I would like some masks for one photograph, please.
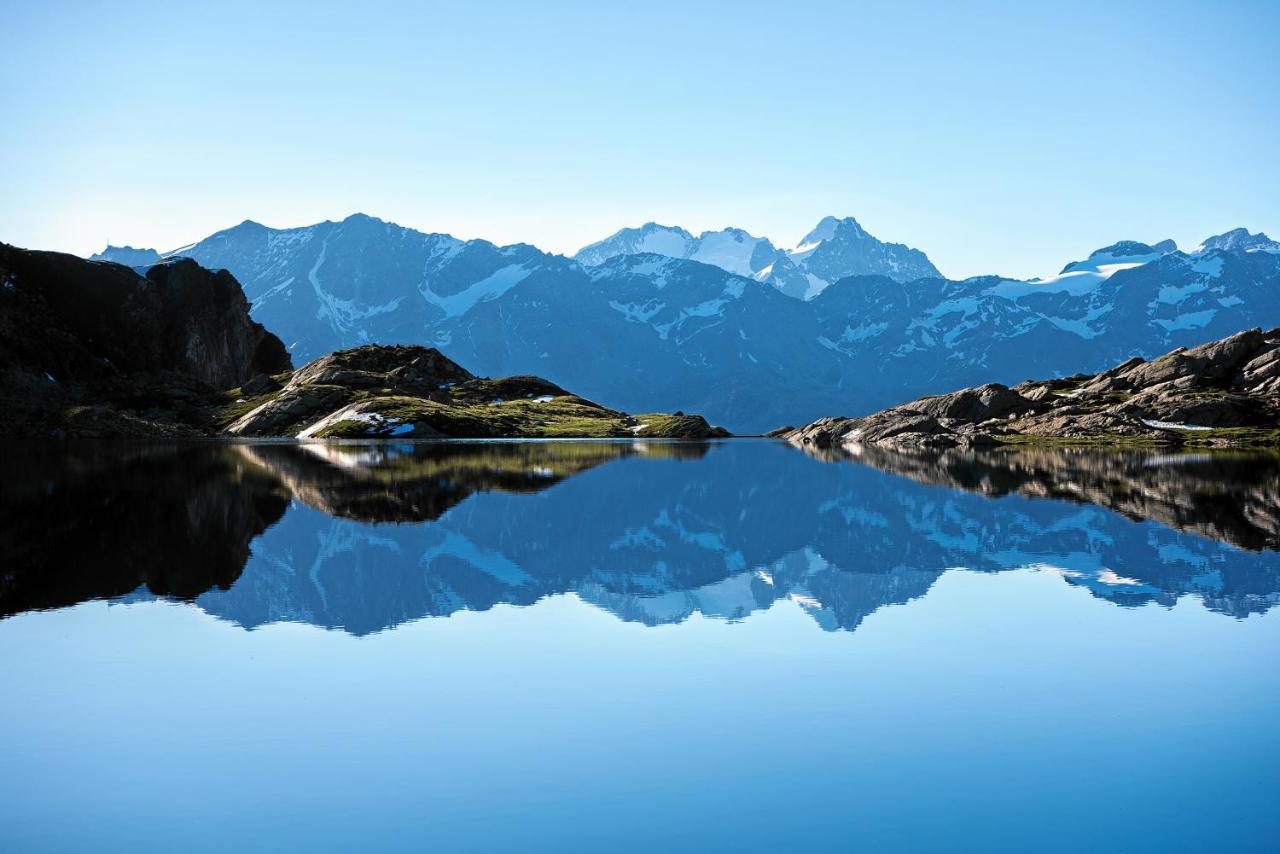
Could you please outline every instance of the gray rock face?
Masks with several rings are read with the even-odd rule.
[[[988,384],[983,386],[934,397],[922,398],[912,405],[912,409],[943,419],[978,422],[1041,411],[1043,406],[1000,384]]]
[[[1206,444],[1277,444],[1280,426],[1280,329],[1264,332],[1254,328],[1217,341],[1171,352],[1151,362],[1133,358],[1097,375],[1024,383],[1012,389],[995,383],[919,400],[861,418],[825,418],[785,435],[791,442],[822,448],[871,445],[902,449],[986,445],[1029,437],[1103,442],[1132,440],[1173,445],[1190,442],[1199,431],[1210,431]],[[1218,428],[1255,428],[1246,432],[1215,434]]]

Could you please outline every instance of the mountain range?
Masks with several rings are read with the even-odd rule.
[[[654,254],[709,264],[735,274],[771,284],[787,295],[808,299],[814,297],[837,280],[854,275],[881,275],[902,282],[923,278],[938,278],[942,276],[923,252],[900,244],[882,242],[865,231],[854,218],[825,217],[794,249],[780,250],[767,238],[758,238],[739,228],[703,232],[697,238],[682,228],[648,223],[638,228],[626,228],[579,251],[573,258],[583,265],[596,267],[619,255]]]
[[[249,221],[158,257],[187,256],[206,267],[227,269],[242,283],[255,319],[280,336],[297,363],[363,343],[427,344],[483,375],[532,373],[629,411],[693,409],[737,432],[753,432],[833,414],[859,415],[908,399],[964,386],[1095,371],[1134,356],[1149,357],[1252,327],[1270,328],[1280,317],[1280,243],[1241,228],[1211,237],[1189,252],[1169,242],[1117,241],[1065,266],[1059,275],[1025,281],[990,275],[955,281],[941,276],[922,251],[874,239],[853,219],[826,218],[791,251],[735,228],[700,234],[653,224],[622,231],[567,258],[522,243],[506,246],[418,231],[359,214],[300,228],[275,229]],[[150,263],[149,250],[108,248],[95,259]]]

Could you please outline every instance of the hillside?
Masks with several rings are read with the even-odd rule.
[[[382,437],[449,438],[718,438],[730,435],[699,416],[659,414],[628,415],[577,396],[541,378],[526,375],[496,379],[478,378],[431,347],[369,345],[324,356],[298,370],[280,387],[230,405],[219,420],[226,433],[242,436],[287,436],[301,438],[359,438]]]

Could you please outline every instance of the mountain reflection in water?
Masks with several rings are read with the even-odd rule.
[[[739,440],[720,443],[571,442],[357,444],[73,444],[6,447],[0,537],[0,615],[63,607],[93,598],[135,601],[159,596],[192,601],[212,615],[250,628],[277,621],[298,621],[363,635],[418,618],[529,603],[565,591],[625,619],[651,625],[679,622],[695,612],[736,621],[786,598],[799,604],[823,629],[854,629],[874,610],[920,597],[951,567],[990,573],[1036,566],[1119,605],[1170,604],[1194,594],[1211,610],[1241,618],[1271,608],[1280,596],[1280,463],[1272,456],[1177,457],[1056,451],[906,456],[867,451],[816,459],[781,443]]]

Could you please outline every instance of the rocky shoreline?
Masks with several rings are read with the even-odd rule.
[[[933,450],[1013,444],[1068,444],[1104,446],[1233,447],[1274,448],[1280,446],[1280,329],[1252,329],[1189,349],[1180,348],[1151,361],[1135,358],[1100,373],[1021,383],[1013,387],[991,384],[923,398],[860,418],[829,417],[779,434],[796,445],[816,447],[877,446],[900,450]]]

